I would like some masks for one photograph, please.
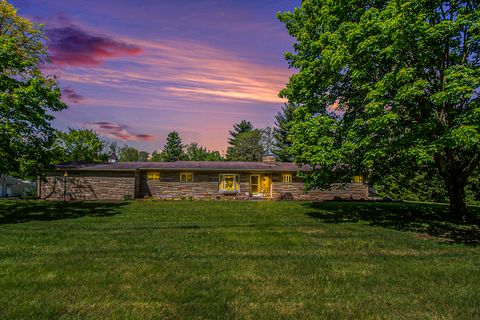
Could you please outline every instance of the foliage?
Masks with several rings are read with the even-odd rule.
[[[235,161],[260,161],[264,154],[264,150],[261,143],[262,138],[262,134],[261,130],[257,129],[252,130],[247,132],[241,133],[236,137],[235,146],[230,148],[230,154],[228,154],[229,158],[228,160]]]
[[[166,143],[162,152],[162,160],[166,162],[172,162],[185,159],[185,156],[183,150],[183,146],[182,141],[177,131],[173,131],[168,134],[167,138]]]
[[[163,162],[164,160],[164,155],[163,151],[158,151],[156,150],[152,152],[150,159],[151,162]]]
[[[233,157],[234,157],[235,149],[237,142],[238,136],[244,133],[254,130],[254,127],[252,123],[248,121],[244,120],[243,120],[239,123],[234,124],[233,129],[234,130],[229,131],[230,138],[229,136],[228,141],[229,146],[227,149],[226,156],[227,160],[234,160]]]
[[[228,143],[233,146],[235,145],[237,137],[239,134],[251,131],[255,128],[254,127],[252,123],[248,121],[244,120],[243,120],[239,123],[234,124],[233,128],[234,129],[228,132],[230,136],[228,140]]]
[[[104,149],[104,143],[95,131],[87,129],[75,129],[69,128],[68,132],[63,132],[57,131],[54,150],[55,154],[55,162],[59,163],[76,162],[101,162],[105,161],[107,157],[103,151]]]
[[[261,136],[260,145],[262,146],[263,154],[272,154],[275,142],[274,132],[272,128],[270,127],[266,127],[261,129],[260,130]]]
[[[289,149],[292,143],[289,136],[294,118],[294,112],[296,108],[294,104],[290,103],[286,103],[282,108],[280,112],[275,115],[275,126],[273,134],[274,136],[274,141],[275,141],[273,150],[281,162],[282,161],[289,162],[294,161]]]
[[[222,159],[221,154],[217,151],[211,151],[206,149],[206,148],[198,146],[198,143],[190,143],[186,148],[186,156],[187,160],[194,161],[222,161]]]
[[[144,162],[148,161],[149,154],[145,151],[140,151],[133,147],[126,145],[124,145],[119,151],[119,161],[122,162]]]
[[[53,76],[43,75],[39,67],[46,59],[45,39],[41,25],[29,21],[17,15],[16,9],[4,0],[0,0],[0,160],[0,172],[5,173],[16,172],[18,176],[31,176],[42,170],[50,161],[51,154],[50,150],[56,133],[49,123],[54,119],[51,113],[63,110],[67,106],[60,100],[61,92]]]
[[[480,59],[479,12],[478,1],[418,1],[414,0],[342,1],[306,1],[294,11],[279,14],[280,19],[298,42],[294,45],[295,53],[285,54],[290,66],[301,71],[292,77],[281,95],[299,106],[295,113],[291,149],[296,161],[315,165],[315,171],[309,182],[310,187],[343,178],[347,182],[352,174],[363,174],[372,183],[379,181],[383,176],[408,169],[409,166],[435,168],[444,183],[449,196],[452,214],[467,218],[464,196],[465,184],[480,161],[480,99],[477,90],[480,86]],[[339,106],[333,114],[332,105]],[[312,135],[317,130],[317,138]]]

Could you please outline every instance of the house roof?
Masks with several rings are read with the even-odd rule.
[[[177,161],[175,162],[128,162],[106,163],[93,164],[91,163],[68,163],[55,166],[56,170],[94,171],[118,171],[153,170],[176,171],[186,170],[193,171],[230,171],[234,172],[241,171],[282,172],[309,171],[309,167],[305,166],[299,167],[296,163],[282,162],[275,162],[271,163],[259,162],[241,162],[219,161]]]

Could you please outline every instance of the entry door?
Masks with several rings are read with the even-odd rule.
[[[253,194],[259,194],[260,192],[260,175],[251,175],[250,178],[250,193]]]
[[[261,188],[263,191],[265,196],[270,196],[270,192],[271,184],[270,176],[265,174],[266,175],[263,175],[261,184],[262,188]]]

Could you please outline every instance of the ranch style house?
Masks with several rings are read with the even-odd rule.
[[[114,200],[150,198],[159,199],[259,199],[326,200],[337,198],[359,200],[368,198],[368,188],[360,179],[342,187],[335,187],[330,190],[314,190],[304,193],[304,184],[296,173],[300,171],[309,172],[309,167],[298,167],[295,163],[279,162],[272,156],[265,156],[261,162],[181,161],[171,162],[118,162],[95,164],[67,164],[59,165],[38,180],[37,189],[38,197],[42,199],[63,200]]]

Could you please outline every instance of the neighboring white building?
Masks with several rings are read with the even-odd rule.
[[[0,198],[24,196],[28,191],[35,190],[35,184],[31,182],[27,181],[23,181],[9,176],[4,175],[0,175]]]

